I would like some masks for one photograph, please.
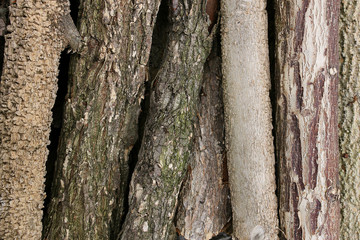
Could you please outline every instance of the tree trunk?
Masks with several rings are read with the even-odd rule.
[[[7,29],[4,64],[0,89],[0,172],[1,179],[0,184],[0,199],[1,203],[0,216],[0,233],[1,239],[40,239],[42,227],[41,221],[44,196],[44,187],[45,165],[48,153],[49,135],[52,118],[51,109],[54,103],[57,89],[57,78],[60,53],[67,42],[63,34],[64,26],[60,26],[69,11],[68,2],[51,0],[42,3],[33,0],[17,1],[11,1],[10,9],[10,24]]]
[[[182,236],[190,240],[209,239],[218,234],[230,220],[231,216],[231,210],[226,161],[224,141],[224,125],[223,106],[221,86],[221,56],[220,41],[214,41],[213,49],[205,65],[204,72],[204,80],[201,91],[200,100],[199,112],[194,131],[195,139],[194,156],[188,168],[188,173],[179,198],[180,200],[176,220],[176,227]]]
[[[159,70],[153,80],[150,101],[150,107],[138,160],[130,185],[129,210],[119,239],[170,239],[174,238],[175,231],[173,223],[180,186],[184,178],[191,157],[193,144],[193,124],[196,116],[200,90],[203,74],[204,63],[209,53],[213,35],[208,32],[207,14],[204,10],[204,1],[196,0],[191,2],[174,0],[170,1],[169,14],[170,23],[167,42],[163,60]]]
[[[265,9],[266,1],[240,1],[224,0],[222,5],[223,21],[222,33],[223,37],[222,44],[223,56],[224,93],[227,150],[233,218],[234,236],[239,239],[277,239],[277,203],[275,193],[274,149],[273,144],[271,118],[271,110],[269,94],[270,86],[267,29],[267,15]]]
[[[338,30],[339,0],[297,0],[291,3],[287,1],[277,1],[276,14],[277,39],[276,44],[276,71],[275,76],[277,96],[276,117],[277,158],[279,162],[280,226],[287,239],[339,239],[339,222],[340,224],[338,173],[337,95],[338,74]]]
[[[5,35],[7,26],[9,23],[9,9],[8,9],[10,2],[10,0],[2,0],[0,3],[0,77],[2,74],[3,63],[4,57],[5,39]],[[0,80],[1,82],[1,78]]]
[[[339,94],[340,132],[339,130],[340,143],[341,165],[340,171],[341,183],[341,204],[342,210],[341,233],[341,239],[360,239],[360,194],[359,190],[360,178],[359,172],[360,168],[359,156],[360,144],[359,124],[360,118],[359,92],[360,88],[359,80],[360,76],[359,65],[360,58],[359,47],[359,32],[360,25],[358,21],[354,21],[354,17],[358,18],[360,7],[360,2],[352,0],[342,0],[341,13],[340,37],[342,59],[341,60],[341,73]]]
[[[66,103],[64,120],[55,172],[55,181],[52,188],[53,197],[50,206],[44,234],[45,239],[114,239],[120,229],[124,211],[124,197],[128,182],[128,156],[137,138],[137,122],[140,109],[140,104],[144,94],[144,84],[147,74],[147,64],[150,52],[152,32],[160,1],[147,1],[143,0],[129,1],[103,1],[81,0],[80,4],[79,17],[79,29],[87,47],[83,53],[73,58],[70,71],[70,80]]]

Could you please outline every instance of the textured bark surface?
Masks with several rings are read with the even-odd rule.
[[[360,193],[359,189],[360,181],[360,163],[359,159],[360,147],[360,134],[359,130],[360,122],[360,107],[359,102],[360,80],[360,55],[359,51],[360,41],[359,31],[360,27],[359,20],[360,6],[360,2],[353,0],[342,0],[340,23],[340,38],[342,61],[340,73],[341,75],[339,88],[339,123],[340,129],[339,133],[340,143],[341,165],[340,171],[341,183],[341,206],[342,210],[341,233],[341,239],[360,239]]]
[[[231,217],[231,210],[226,161],[224,141],[224,123],[221,80],[221,62],[220,41],[214,41],[213,49],[205,65],[204,72],[204,80],[201,91],[200,102],[198,117],[194,130],[195,147],[193,151],[195,154],[188,167],[188,173],[179,198],[180,200],[178,210],[176,217],[176,227],[179,231],[181,235],[190,240],[209,239],[219,233],[229,221]]]
[[[53,0],[42,2],[32,0],[22,1],[12,1],[9,8],[10,18],[10,24],[7,29],[4,63],[0,91],[0,206],[0,239],[40,239],[42,227],[41,223],[43,202],[45,196],[44,191],[45,162],[48,154],[49,135],[52,118],[51,109],[55,100],[57,85],[58,64],[61,50],[66,45],[56,26],[61,16],[68,13],[69,8],[65,1],[60,2]]]
[[[338,32],[339,0],[297,0],[293,2],[278,0],[276,7],[276,24],[277,28],[276,57],[276,71],[275,76],[277,96],[276,117],[277,158],[279,162],[280,225],[287,239],[339,239],[339,233],[340,213],[339,209],[338,148],[337,102],[338,76]]]
[[[193,141],[193,125],[196,115],[200,89],[202,80],[204,63],[211,47],[212,34],[209,37],[207,18],[205,11],[205,1],[197,0],[191,2],[172,0],[169,6],[170,23],[167,43],[165,47],[164,59],[152,83],[152,90],[150,98],[150,108],[137,164],[130,184],[129,211],[124,224],[122,233],[118,239],[174,239],[175,230],[173,222],[181,183],[183,181],[192,151]]]
[[[2,74],[3,64],[4,54],[5,42],[5,38],[6,28],[9,23],[9,16],[8,7],[10,3],[10,0],[1,0],[0,3],[0,77]],[[1,82],[1,78],[0,80]]]
[[[1,0],[0,3],[0,37],[3,37],[5,35],[6,31],[6,26],[7,26],[9,22],[8,15],[8,9],[10,2],[9,0]],[[1,52],[2,54],[0,55],[3,55],[3,52]],[[0,48],[3,49],[3,47]]]
[[[224,95],[226,130],[227,151],[233,218],[234,236],[239,239],[264,239],[273,240],[277,239],[277,203],[275,192],[274,148],[273,143],[271,119],[271,110],[269,94],[270,86],[267,32],[267,15],[265,9],[266,1],[237,1],[223,0],[222,5],[223,24],[222,29],[222,40],[224,87]]]
[[[70,78],[64,120],[55,172],[55,181],[52,188],[53,199],[50,205],[43,237],[47,239],[114,239],[120,229],[124,207],[124,196],[128,179],[128,155],[137,138],[137,122],[140,109],[140,103],[144,93],[144,84],[147,73],[147,66],[151,44],[151,37],[160,1],[147,0],[105,1],[81,0],[79,10],[79,30],[87,46],[82,55],[77,55],[73,60],[70,71]]]

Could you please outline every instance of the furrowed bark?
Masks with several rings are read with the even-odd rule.
[[[52,0],[41,2],[33,0],[18,1],[11,1],[9,9],[10,24],[7,29],[2,78],[0,86],[0,203],[0,239],[40,239],[42,228],[42,215],[43,201],[45,196],[44,189],[45,164],[48,153],[49,135],[52,118],[51,109],[54,103],[57,89],[57,78],[60,53],[67,43],[58,24],[62,16],[69,14],[69,6],[67,1],[60,1]]]
[[[271,110],[269,94],[270,86],[267,32],[267,14],[265,10],[266,1],[241,1],[223,0],[222,5],[223,24],[222,29],[222,51],[224,82],[224,97],[226,132],[227,152],[233,219],[234,236],[239,239],[277,239],[277,203],[275,192],[274,150],[272,137]]]
[[[2,0],[0,4],[0,76],[2,75],[3,63],[4,57],[5,39],[5,35],[7,26],[9,23],[9,13],[8,9],[10,2],[10,0]],[[1,82],[1,78],[0,80]]]
[[[339,132],[340,144],[341,166],[340,171],[341,193],[341,211],[342,215],[341,228],[341,239],[360,239],[360,194],[359,190],[360,178],[359,172],[360,168],[359,156],[360,148],[360,136],[359,131],[360,115],[359,94],[360,86],[359,82],[360,76],[359,62],[360,60],[359,45],[359,33],[360,25],[358,21],[354,21],[354,17],[358,19],[360,8],[360,2],[352,0],[342,0],[340,23],[340,42],[342,59],[340,71],[341,75],[339,87],[339,124],[340,128]]]
[[[139,155],[139,159],[130,183],[129,210],[119,239],[170,239],[174,238],[175,231],[173,222],[181,183],[183,181],[192,152],[193,140],[193,125],[197,111],[197,107],[202,79],[204,63],[211,47],[212,34],[209,37],[207,18],[204,8],[204,1],[198,0],[190,2],[189,1],[170,1],[170,22],[168,41],[161,66],[155,78],[153,79],[149,113],[145,126],[145,130]]]
[[[339,239],[339,222],[340,224],[338,173],[337,93],[338,85],[338,30],[339,0],[297,0],[292,3],[285,1],[277,1],[276,8],[276,24],[277,28],[276,53],[276,71],[275,75],[277,96],[276,117],[277,158],[279,162],[280,225],[287,239]]]
[[[204,72],[204,81],[201,90],[199,112],[197,122],[194,129],[194,134],[195,146],[193,151],[195,154],[188,167],[187,179],[186,179],[179,197],[180,200],[176,218],[176,227],[185,238],[193,240],[202,239],[209,239],[218,234],[230,220],[231,216],[230,194],[229,190],[224,141],[224,124],[223,107],[221,85],[221,59],[220,42],[215,40],[212,51],[205,65]]]
[[[44,232],[44,239],[114,239],[120,230],[124,207],[124,196],[128,179],[128,155],[137,138],[137,122],[144,91],[144,84],[147,73],[147,66],[151,44],[151,38],[155,20],[159,5],[159,1],[132,0],[124,1],[104,1],[82,0],[80,4],[79,19],[79,28],[87,47],[82,54],[73,58],[70,70],[70,80],[64,116],[64,120],[55,172],[55,181],[52,188],[53,198],[50,204]]]

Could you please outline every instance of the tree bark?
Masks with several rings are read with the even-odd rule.
[[[341,75],[339,87],[339,117],[340,121],[339,124],[340,128],[339,132],[341,161],[340,175],[341,179],[341,206],[342,210],[341,233],[341,239],[360,239],[360,195],[359,191],[360,177],[359,172],[360,168],[359,155],[360,146],[359,119],[360,114],[359,95],[360,86],[359,82],[360,74],[359,63],[360,59],[359,46],[359,31],[360,25],[358,21],[354,21],[354,16],[359,16],[360,3],[353,0],[342,0],[340,23],[341,62]]]
[[[176,217],[176,228],[184,238],[194,240],[209,239],[218,234],[231,219],[231,209],[224,141],[224,123],[221,81],[221,55],[220,42],[215,39],[212,51],[205,65],[204,72],[204,78],[201,90],[199,111],[198,116],[194,130],[194,159],[192,159],[188,167],[187,179],[185,181],[179,197],[180,201]]]
[[[271,110],[269,94],[270,86],[267,29],[267,14],[265,10],[266,1],[241,1],[223,0],[222,5],[222,13],[223,17],[222,36],[224,87],[224,94],[227,152],[233,219],[234,236],[239,239],[277,239],[277,203],[275,192],[274,148],[272,135]]]
[[[129,168],[128,156],[137,138],[137,124],[141,100],[144,94],[144,85],[147,74],[147,66],[151,44],[152,33],[160,1],[131,0],[125,1],[102,1],[82,0],[80,4],[79,17],[79,29],[87,47],[81,54],[73,58],[70,71],[70,80],[64,115],[64,122],[58,152],[58,158],[55,169],[55,181],[52,188],[53,197],[49,207],[49,211],[43,238],[50,239],[112,239],[116,237],[120,229],[124,211],[124,199],[128,181]]]
[[[276,28],[277,26],[275,88],[277,92],[276,107],[276,146],[279,165],[280,224],[286,239],[339,239],[339,222],[340,224],[338,173],[337,95],[338,83],[338,30],[339,0],[297,0],[291,3],[287,1],[277,1],[276,8]]]
[[[208,30],[207,15],[205,11],[204,1],[196,0],[191,2],[172,0],[169,4],[169,15],[170,23],[167,43],[162,64],[152,83],[152,90],[150,98],[150,107],[138,160],[130,185],[129,210],[119,239],[170,239],[174,238],[175,231],[173,223],[180,186],[184,178],[192,152],[193,142],[193,124],[196,116],[204,64],[210,50],[213,34],[209,34]]]
[[[7,26],[9,23],[9,9],[8,9],[10,2],[10,0],[2,0],[0,3],[0,76],[2,75],[3,63],[4,57],[5,39],[5,35]],[[1,78],[0,80],[1,82]]]
[[[63,17],[69,14],[69,8],[68,1],[61,1],[49,0],[42,3],[33,0],[23,1],[12,1],[9,8],[10,16],[10,24],[7,29],[4,63],[0,91],[0,198],[1,205],[0,214],[0,233],[1,239],[41,239],[42,225],[41,221],[44,196],[45,164],[48,153],[49,135],[52,118],[51,109],[55,100],[57,85],[58,64],[61,51],[67,44],[61,23]]]

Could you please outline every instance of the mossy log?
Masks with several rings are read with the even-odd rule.
[[[205,65],[204,72],[204,79],[201,91],[199,110],[194,131],[195,138],[194,155],[190,162],[188,169],[187,178],[183,184],[179,200],[179,205],[176,217],[176,227],[178,232],[187,239],[198,240],[207,240],[218,234],[229,223],[231,216],[230,194],[229,189],[224,138],[225,133],[224,128],[224,121],[222,91],[221,56],[220,41],[217,36],[218,41],[215,40],[212,51]]]
[[[205,11],[205,1],[197,0],[191,2],[174,0],[169,2],[169,31],[163,59],[159,70],[153,80],[151,86],[150,107],[138,160],[130,185],[129,210],[119,239],[173,239],[175,235],[174,220],[181,183],[184,179],[193,150],[194,139],[193,126],[197,111],[205,61],[210,51],[213,35],[208,32],[208,16]]]
[[[120,230],[124,211],[125,194],[127,189],[129,169],[129,154],[138,137],[137,123],[140,111],[140,104],[143,97],[154,24],[160,1],[131,0],[119,1],[81,0],[79,8],[79,31],[86,45],[83,51],[73,57],[71,61],[69,83],[64,115],[64,120],[58,152],[58,157],[55,167],[55,180],[52,187],[53,196],[49,208],[48,217],[45,221],[44,239],[114,239]]]

